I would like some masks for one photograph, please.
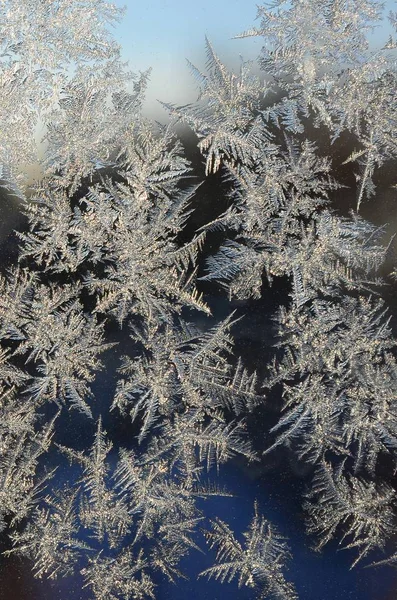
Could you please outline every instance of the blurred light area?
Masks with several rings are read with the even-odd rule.
[[[238,71],[241,59],[254,62],[254,72],[259,74],[259,69],[255,63],[261,51],[263,41],[261,37],[233,39],[233,37],[247,30],[260,25],[260,21],[256,20],[257,8],[256,1],[238,0],[149,0],[110,0],[119,7],[126,6],[126,11],[121,22],[114,25],[111,29],[113,35],[121,47],[123,60],[128,61],[130,70],[135,73],[152,68],[144,106],[144,115],[164,123],[168,122],[168,114],[158,101],[181,105],[193,102],[197,99],[198,91],[197,84],[189,69],[186,59],[206,73],[206,59],[205,36],[209,39],[215,51],[228,68]],[[36,125],[35,138],[38,149],[37,163],[20,167],[19,172],[27,175],[28,185],[34,183],[42,175],[38,164],[45,151],[45,144],[41,143],[46,130],[40,121]],[[393,31],[386,17],[390,11],[397,12],[397,0],[387,0],[384,4],[384,21],[370,37],[373,47],[385,42]]]
[[[206,61],[205,36],[209,39],[215,51],[228,66],[239,69],[239,54],[246,60],[256,60],[262,46],[262,38],[231,39],[236,35],[254,26],[257,9],[255,2],[249,3],[239,0],[199,0],[195,3],[191,0],[151,0],[147,2],[132,0],[113,0],[118,7],[127,6],[123,21],[114,28],[114,34],[122,49],[123,58],[129,61],[131,70],[137,72],[152,68],[145,106],[145,114],[165,122],[167,118],[167,113],[156,100],[178,104],[185,104],[196,100],[198,92],[196,83],[189,70],[186,59],[205,72]]]
[[[239,69],[240,54],[244,60],[256,60],[260,53],[262,45],[262,38],[258,37],[240,39],[231,39],[235,36],[260,24],[256,19],[257,5],[254,1],[240,0],[150,0],[112,0],[118,7],[127,7],[123,21],[116,25],[113,32],[122,49],[123,58],[129,61],[131,70],[137,72],[152,68],[144,111],[146,115],[164,122],[167,120],[167,113],[159,104],[157,100],[181,105],[195,101],[198,93],[196,83],[189,70],[186,59],[205,72],[206,55],[205,46],[206,34],[219,57],[230,68]],[[392,30],[386,18],[390,11],[397,11],[397,1],[387,0],[384,4],[385,20],[370,37],[373,46],[386,41]]]

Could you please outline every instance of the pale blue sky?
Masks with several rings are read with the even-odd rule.
[[[152,66],[151,82],[148,91],[147,110],[151,112],[159,110],[156,99],[182,104],[196,99],[197,89],[186,63],[186,58],[202,69],[205,64],[205,36],[206,34],[223,59],[229,59],[233,63],[242,53],[245,59],[254,59],[259,55],[262,43],[259,37],[233,41],[232,37],[254,25],[257,10],[255,2],[251,3],[243,0],[158,0],[126,0],[113,0],[119,6],[127,6],[127,11],[123,21],[114,32],[123,49],[123,54],[130,62],[132,71],[144,70]]]
[[[230,39],[235,35],[260,23],[255,20],[257,12],[256,3],[260,4],[260,0],[194,0],[112,0],[116,5],[128,7],[123,22],[115,28],[114,33],[123,50],[123,57],[130,61],[131,70],[136,72],[152,67],[151,82],[149,86],[146,110],[152,114],[157,110],[156,98],[166,101],[181,104],[195,100],[198,92],[186,64],[186,57],[200,68],[204,68],[205,58],[204,37],[207,35],[218,53],[227,64],[236,65],[240,54],[247,60],[255,59],[259,55],[262,44],[261,38],[250,38],[239,40]],[[387,0],[385,3],[386,13],[397,10],[397,0]],[[382,31],[387,38],[389,29]]]

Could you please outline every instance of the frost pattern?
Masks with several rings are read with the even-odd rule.
[[[200,501],[211,496],[230,496],[216,481],[227,460],[259,461],[251,436],[264,437],[264,453],[291,453],[309,469],[305,506],[308,531],[320,551],[334,536],[356,553],[353,565],[391,547],[396,521],[395,491],[386,480],[395,474],[397,445],[397,375],[393,319],[380,295],[392,253],[383,231],[358,214],[367,199],[379,197],[376,182],[396,157],[396,42],[391,38],[374,51],[367,36],[381,20],[382,5],[374,0],[279,0],[258,8],[259,27],[238,36],[262,36],[264,44],[259,61],[265,82],[243,60],[238,75],[228,70],[207,38],[207,73],[188,63],[200,89],[197,103],[185,106],[163,104],[173,118],[170,125],[153,124],[140,114],[150,72],[130,74],[107,27],[122,15],[115,6],[102,0],[0,0],[0,119],[8,125],[0,133],[0,186],[18,198],[28,226],[18,233],[19,263],[0,275],[0,529],[13,546],[6,552],[30,559],[35,576],[55,579],[77,574],[96,600],[154,599],[161,581],[180,581],[182,559],[203,546],[197,534],[203,530],[209,547],[217,552],[214,565],[199,573],[223,582],[235,579],[262,598],[292,599],[298,596],[283,572],[290,553],[285,539],[257,509],[242,541],[219,516],[208,525]],[[280,281],[286,287],[268,332],[256,332],[274,358],[269,362],[256,356],[257,372],[247,367],[238,334],[241,306],[250,308]],[[188,125],[197,138],[204,165],[198,181],[174,127],[177,122]],[[80,419],[96,430],[85,448],[59,441],[65,419]],[[34,134],[42,123],[46,148],[39,182],[27,191],[22,165],[37,159]],[[103,353],[111,350],[115,376],[111,398],[95,398],[96,377],[104,367]],[[200,213],[203,190],[214,180],[225,197],[222,211],[214,198],[210,215]],[[340,206],[348,188],[339,175],[352,162],[356,202],[350,213]],[[120,448],[102,423],[118,418],[128,430],[130,441]],[[48,464],[73,464],[66,481]],[[217,301],[236,305],[217,318]],[[123,357],[113,341],[121,331],[124,335]],[[272,428],[264,417],[271,411],[279,416]],[[393,551],[381,563],[397,563]],[[212,298],[201,290],[220,288]]]

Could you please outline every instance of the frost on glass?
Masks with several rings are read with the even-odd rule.
[[[257,506],[255,503],[255,513],[248,530],[243,534],[245,539],[244,545],[240,544],[227,524],[219,519],[211,523],[211,530],[206,532],[206,539],[211,548],[217,548],[216,564],[202,572],[200,576],[213,577],[223,582],[229,582],[238,577],[238,587],[246,586],[255,589],[257,593],[256,598],[269,598],[281,600],[291,600],[297,597],[293,585],[286,580],[284,576],[285,562],[291,557],[286,541],[268,521],[258,514]]]
[[[187,557],[216,550],[212,565],[196,573],[252,590],[256,597],[290,600],[299,594],[284,573],[291,554],[284,535],[256,508],[247,532],[233,532],[222,513],[208,521],[202,500],[233,495],[221,484],[224,465],[246,467],[286,455],[305,468],[307,488],[304,503],[308,536],[303,542],[320,550],[336,537],[353,554],[352,564],[395,564],[396,501],[392,481],[397,463],[397,368],[394,323],[385,292],[395,276],[392,238],[366,217],[368,207],[382,201],[381,178],[396,159],[396,46],[393,36],[374,50],[368,36],[382,21],[382,4],[373,0],[280,0],[258,8],[259,26],[236,37],[261,36],[260,75],[244,60],[237,74],[226,68],[210,41],[206,39],[207,70],[188,65],[199,87],[198,102],[183,106],[161,103],[172,117],[169,125],[150,122],[141,111],[150,71],[131,75],[108,28],[122,16],[116,6],[101,0],[0,0],[0,120],[0,184],[15,196],[26,224],[15,233],[19,254],[0,273],[0,529],[9,546],[1,560],[12,554],[29,560],[34,576],[54,580],[75,576],[91,599],[107,600],[160,598],[163,582],[182,583]],[[190,164],[188,144],[177,136],[181,122],[195,135],[201,162]],[[40,179],[27,188],[25,167],[39,161]],[[83,439],[68,438],[65,422],[84,429]],[[122,445],[109,425],[116,423],[127,433]],[[37,154],[38,137],[44,137],[43,157]],[[218,195],[205,199],[212,183]],[[390,25],[396,27],[396,14],[389,14]],[[260,493],[268,493],[264,476]],[[352,162],[352,177],[343,177]]]

